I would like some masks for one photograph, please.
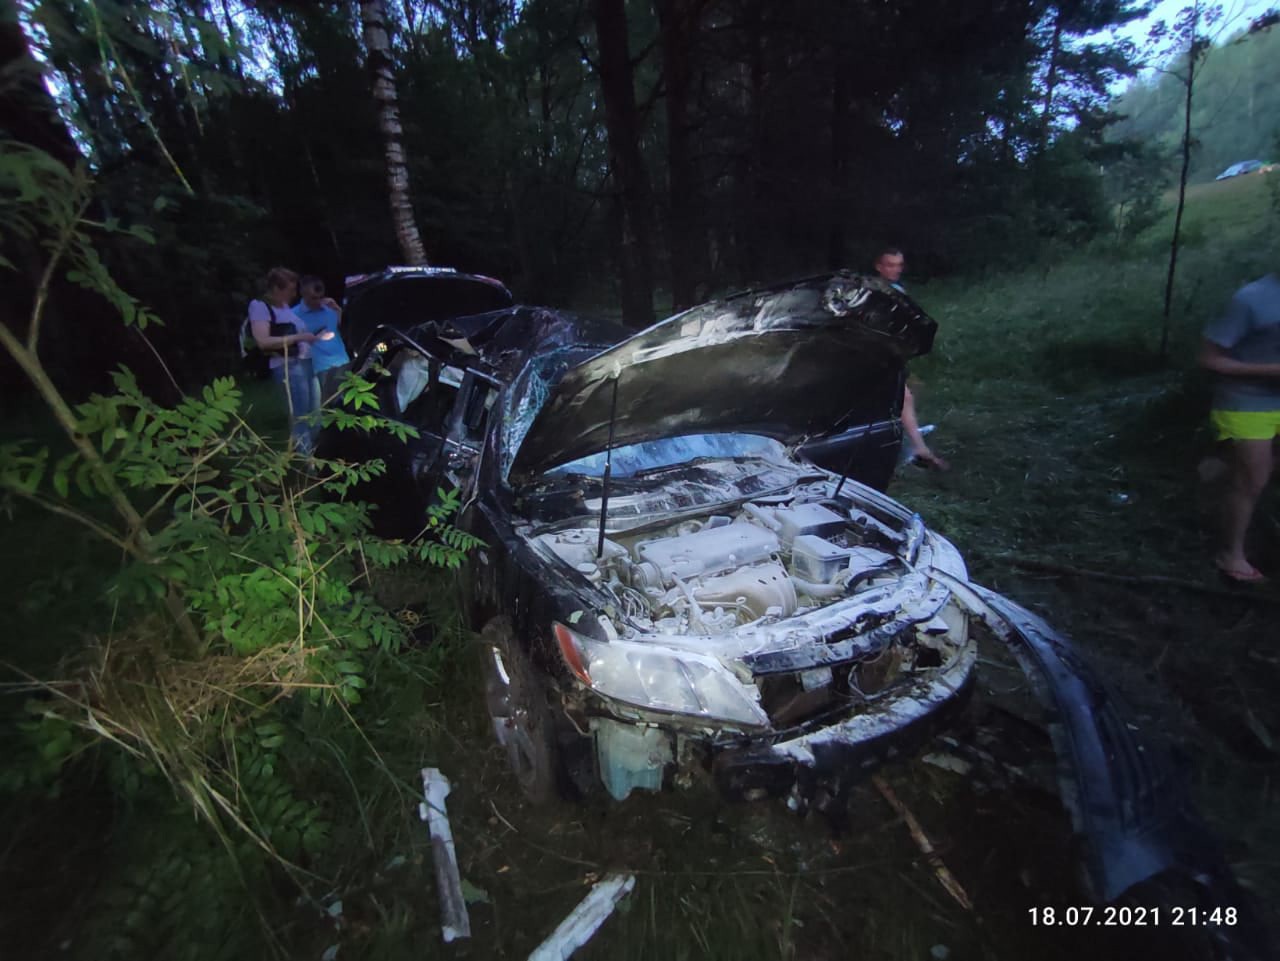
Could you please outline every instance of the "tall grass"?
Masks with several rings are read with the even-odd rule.
[[[912,290],[942,325],[933,354],[912,365],[922,419],[938,424],[931,442],[954,466],[946,476],[908,469],[893,491],[962,548],[976,577],[1041,611],[1072,635],[1136,703],[1138,721],[1165,729],[1195,761],[1192,770],[1203,809],[1217,827],[1243,881],[1271,903],[1280,901],[1280,830],[1265,810],[1280,766],[1280,707],[1272,694],[1279,683],[1274,626],[1276,588],[1231,596],[1210,563],[1213,519],[1221,491],[1200,481],[1196,464],[1215,449],[1207,424],[1209,381],[1193,364],[1202,329],[1241,284],[1280,268],[1280,218],[1271,202],[1270,173],[1192,188],[1175,296],[1170,364],[1162,368],[1156,356],[1170,216],[1127,244],[1100,242],[1058,262],[974,280],[921,285]],[[1280,500],[1274,483],[1260,504],[1252,541],[1253,557],[1280,581]],[[1132,578],[1130,584],[1071,574],[1078,569]],[[1157,587],[1147,576],[1159,575],[1188,586]]]
[[[1270,210],[1266,179],[1256,176],[1193,189],[1187,219],[1191,241],[1180,259],[1170,365],[1161,367],[1157,356],[1168,217],[1125,245],[1105,239],[1061,261],[975,280],[930,283],[912,291],[941,324],[934,352],[912,365],[924,418],[939,423],[938,444],[955,455],[957,471],[943,479],[908,474],[903,488],[929,518],[963,532],[964,547],[1058,551],[1064,543],[1102,559],[1119,554],[1165,573],[1193,571],[1202,553],[1193,466],[1211,445],[1206,429],[1208,381],[1193,365],[1201,329],[1242,283],[1280,266],[1280,220]]]
[[[967,400],[969,388],[1036,389],[1047,379],[1052,387],[1067,390],[1122,381],[1130,376],[1152,372],[1159,333],[1161,302],[1172,220],[1168,214],[1131,241],[1104,238],[1060,260],[978,278],[963,278],[914,287],[912,293],[940,320],[941,330],[933,353],[914,366],[921,376],[941,380],[949,398]],[[1280,217],[1272,212],[1266,177],[1254,175],[1191,189],[1174,301],[1172,367],[1186,369],[1204,324],[1242,283],[1280,268]]]

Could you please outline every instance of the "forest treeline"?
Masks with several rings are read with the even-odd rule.
[[[1134,72],[1143,52],[1108,32],[1145,12],[1133,0],[991,0],[981,3],[693,0],[0,0],[3,134],[90,169],[96,181],[93,217],[112,228],[144,227],[155,243],[117,232],[102,237],[102,257],[122,285],[166,321],[151,339],[180,379],[190,383],[234,364],[234,331],[264,269],[277,262],[322,275],[337,293],[343,276],[402,261],[388,197],[386,125],[373,95],[375,71],[395,88],[411,207],[429,262],[500,276],[524,302],[613,305],[635,326],[718,291],[833,267],[863,266],[884,243],[908,249],[914,276],[1006,266],[1113,231],[1115,205],[1152,188],[1148,163],[1107,193],[1100,174],[1138,155],[1133,141],[1109,137],[1108,91]],[[139,336],[96,321],[103,305],[55,277],[47,361],[87,390],[119,360],[145,371],[155,363]],[[20,326],[39,281],[39,256],[6,243],[5,322]],[[369,16],[383,19],[389,40],[370,57]]]
[[[1273,30],[1234,31],[1206,54],[1196,82],[1192,105],[1192,125],[1195,141],[1189,170],[1192,182],[1209,181],[1233,163],[1251,159],[1280,160],[1280,31]],[[1161,168],[1178,151],[1183,130],[1186,91],[1176,72],[1185,67],[1185,58],[1179,58],[1166,70],[1151,70],[1129,86],[1112,107],[1118,118],[1108,136],[1115,141],[1136,141],[1146,144],[1149,161]]]

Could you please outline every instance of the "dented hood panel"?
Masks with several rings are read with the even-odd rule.
[[[622,445],[695,432],[740,431],[791,441],[895,414],[904,360],[929,351],[937,325],[910,298],[877,278],[838,273],[708,303],[663,321],[567,370],[552,388],[525,435],[512,464],[512,479],[527,480],[546,470],[608,447],[615,380],[617,392],[613,444]]]

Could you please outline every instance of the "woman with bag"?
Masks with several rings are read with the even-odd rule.
[[[318,407],[309,345],[326,336],[309,333],[289,306],[296,296],[298,276],[295,272],[282,267],[275,267],[267,273],[263,299],[250,301],[248,318],[253,338],[259,348],[268,356],[271,375],[283,388],[289,414],[291,439],[296,451],[304,456],[310,455],[313,445],[312,414]]]

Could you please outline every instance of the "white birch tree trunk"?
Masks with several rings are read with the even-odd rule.
[[[405,264],[417,266],[427,265],[428,261],[413,212],[406,156],[402,140],[403,132],[399,116],[397,92],[394,81],[389,38],[386,25],[387,17],[384,0],[359,0],[363,36],[373,82],[373,95],[377,105],[379,126],[383,136],[392,220]]]

